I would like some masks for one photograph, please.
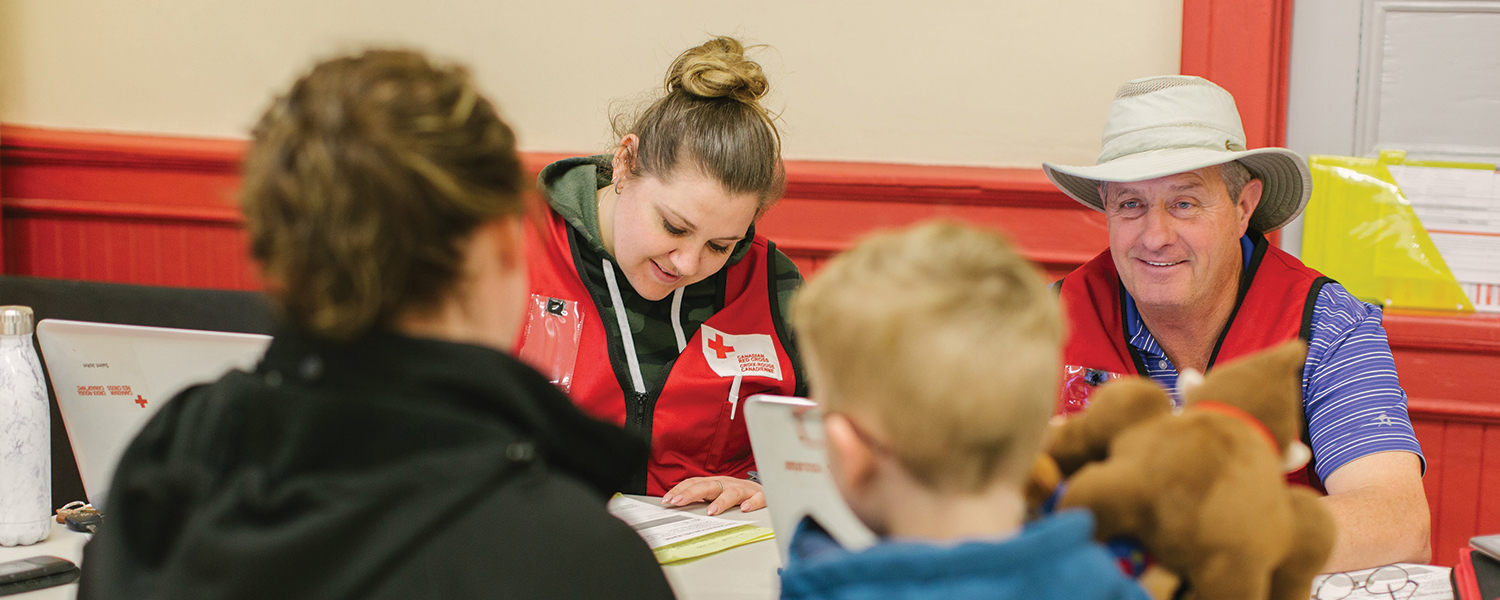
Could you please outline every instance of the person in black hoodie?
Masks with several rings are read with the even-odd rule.
[[[273,104],[257,126],[246,163],[243,197],[253,257],[260,263],[285,323],[254,373],[233,371],[214,383],[189,389],[164,406],[129,446],[115,474],[103,528],[85,550],[79,598],[671,598],[671,591],[651,552],[629,527],[606,513],[605,502],[646,459],[645,443],[581,413],[547,380],[508,355],[527,303],[521,168],[512,133],[459,66],[435,65],[413,51],[370,51],[321,62]]]

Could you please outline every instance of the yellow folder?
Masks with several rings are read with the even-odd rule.
[[[1305,213],[1301,258],[1306,264],[1335,279],[1358,298],[1381,306],[1470,312],[1474,310],[1386,165],[1397,164],[1434,167],[1494,169],[1494,165],[1406,161],[1402,151],[1383,151],[1379,159],[1314,155],[1309,159],[1314,189]]]

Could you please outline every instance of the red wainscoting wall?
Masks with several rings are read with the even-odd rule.
[[[244,141],[157,137],[0,126],[0,207],[4,272],[10,274],[152,284],[242,289],[258,288],[254,270],[246,259],[243,220],[235,203]],[[822,261],[868,231],[902,226],[933,217],[948,217],[1003,230],[1054,279],[1090,258],[1106,244],[1102,217],[1058,192],[1038,170],[795,161],[788,163],[788,194],[759,226],[806,271],[813,272]],[[525,163],[532,174],[562,155],[528,154]]]
[[[246,260],[242,218],[234,198],[239,182],[238,170],[245,143],[237,141],[102,134],[0,126],[0,216],[3,220],[3,265],[8,274],[175,286],[254,289],[259,285]]]
[[[1384,319],[1401,380],[1409,398],[1409,412],[1429,465],[1423,482],[1432,513],[1433,563],[1451,566],[1456,561],[1458,549],[1467,546],[1467,539],[1475,535],[1500,533],[1500,398],[1489,376],[1500,375],[1500,315],[1453,316],[1440,314],[1393,311]]]
[[[244,224],[234,201],[243,142],[118,135],[0,126],[0,228],[3,232],[4,273],[160,285],[255,289],[260,284],[245,254]],[[1039,170],[813,162],[788,163],[788,195],[762,221],[759,228],[810,274],[828,258],[870,230],[899,227],[934,217],[951,218],[1002,230],[1053,278],[1061,277],[1107,245],[1103,218],[1056,191]],[[1389,312],[1386,323],[1414,422],[1430,465],[1424,481],[1433,516],[1434,563],[1450,565],[1470,535],[1500,532],[1500,406],[1487,375],[1500,374],[1500,317]],[[527,167],[533,174],[558,155],[527,155]]]

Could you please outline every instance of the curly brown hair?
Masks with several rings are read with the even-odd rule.
[[[388,327],[402,312],[432,308],[460,282],[467,242],[478,225],[499,217],[523,213],[523,176],[514,136],[490,102],[475,89],[464,67],[432,63],[420,53],[398,50],[372,50],[320,62],[272,104],[253,131],[253,145],[246,158],[242,202],[248,222],[251,255],[263,265],[273,296],[292,325],[327,340],[348,341],[376,328]]]

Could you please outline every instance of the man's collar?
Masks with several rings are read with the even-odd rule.
[[[1137,308],[1135,301],[1128,291],[1123,289],[1125,307],[1124,311],[1126,334],[1130,344],[1138,350],[1153,353],[1159,353],[1153,336],[1146,328]],[[1254,253],[1255,243],[1247,233],[1240,238],[1240,245],[1242,252],[1242,273],[1248,271],[1252,257]]]

